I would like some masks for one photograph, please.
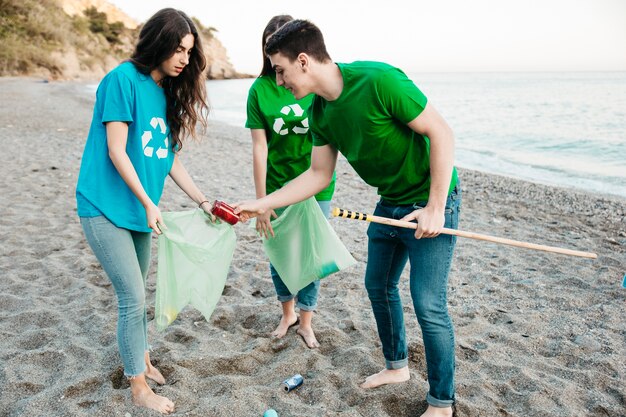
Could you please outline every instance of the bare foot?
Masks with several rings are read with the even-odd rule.
[[[435,407],[429,405],[426,411],[420,416],[423,417],[451,417],[453,416],[453,412],[452,407],[447,407],[443,408]]]
[[[378,373],[371,375],[366,378],[365,382],[361,384],[361,388],[367,389],[371,388],[375,388],[382,385],[394,383],[399,383],[407,381],[410,379],[410,375],[409,371],[408,366],[402,368],[390,370],[391,369],[384,369]]]
[[[149,357],[149,352],[145,352],[145,357],[144,355],[146,366],[145,376],[160,385],[164,385],[166,383],[165,379],[159,370],[151,364],[150,355]]]
[[[301,325],[296,331],[304,340],[307,346],[312,349],[314,348],[318,348],[320,345],[318,341],[317,340],[312,328],[311,327],[305,328]]]
[[[292,315],[282,316],[280,322],[278,326],[271,334],[272,337],[280,338],[284,337],[290,327],[291,327],[298,323],[298,317],[294,314]]]
[[[166,380],[158,369],[150,364],[147,364],[147,368],[145,372],[146,377],[154,381],[159,385],[164,385],[166,382]]]
[[[143,407],[155,410],[163,414],[169,414],[174,411],[174,404],[172,401],[165,397],[155,394],[147,384],[143,375],[130,379],[131,387],[132,401],[136,406]]]

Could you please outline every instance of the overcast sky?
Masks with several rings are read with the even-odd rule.
[[[174,7],[198,18],[204,25],[217,28],[217,38],[223,43],[237,71],[256,74],[261,68],[260,38],[267,21],[276,14],[290,14],[295,18],[309,19],[321,28],[330,54],[334,61],[375,60],[388,62],[408,72],[427,71],[626,71],[626,0],[432,0],[428,1],[414,0],[317,0],[313,1],[255,0],[177,0],[108,0],[141,23],[162,7]]]

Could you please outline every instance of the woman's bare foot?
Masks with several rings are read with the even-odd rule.
[[[312,349],[314,348],[318,348],[320,345],[316,338],[316,337],[312,328],[312,323],[313,311],[304,310],[300,309],[300,325],[296,332],[302,337],[308,347]]]
[[[304,328],[301,324],[300,326],[296,331],[303,339],[308,347],[312,349],[314,348],[318,348],[320,345],[316,338],[316,337],[312,328],[310,327],[308,328]]]
[[[375,374],[371,375],[366,378],[365,382],[361,384],[361,388],[367,389],[371,388],[375,388],[382,385],[395,383],[399,383],[407,381],[410,379],[410,375],[409,371],[408,366],[398,369],[385,369]]]
[[[148,385],[143,374],[130,379],[132,400],[135,405],[155,410],[163,414],[169,414],[174,411],[174,404],[172,401],[165,397],[155,394]]]
[[[423,417],[451,417],[453,416],[453,412],[452,407],[447,407],[443,408],[435,407],[429,405],[426,411],[420,416]]]
[[[164,385],[166,383],[165,379],[159,370],[151,364],[150,358],[149,356],[149,352],[145,352],[145,359],[146,367],[145,376],[160,385]]]
[[[282,311],[282,316],[280,322],[278,326],[271,334],[272,337],[281,338],[285,336],[289,328],[298,323],[298,318],[295,312],[295,299],[291,299],[291,300],[281,303]]]
[[[294,314],[295,315],[286,317],[286,316],[281,317],[280,323],[275,330],[271,334],[272,337],[281,338],[285,336],[289,328],[293,326],[298,323],[298,317]]]

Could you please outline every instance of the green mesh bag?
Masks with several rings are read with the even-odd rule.
[[[224,222],[212,223],[202,209],[180,212],[166,212],[162,214],[166,228],[158,239],[158,263],[155,308],[155,322],[158,330],[164,330],[187,304],[191,304],[201,312],[208,321],[222,294],[236,243],[236,236],[232,226]]]
[[[275,237],[263,238],[264,249],[270,261],[291,293],[296,294],[301,289],[313,282],[334,273],[354,265],[356,261],[341,241],[325,217],[314,197],[312,197],[299,203],[292,205],[285,209],[279,217],[271,222]]]

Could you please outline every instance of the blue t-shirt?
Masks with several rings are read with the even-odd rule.
[[[152,231],[147,225],[145,209],[121,177],[108,155],[106,128],[106,122],[126,122],[128,126],[128,137],[126,151],[136,171],[143,188],[154,204],[158,204],[164,187],[164,183],[174,161],[174,153],[172,149],[166,115],[166,100],[164,92],[155,82],[149,74],[141,74],[131,62],[124,62],[105,76],[98,86],[92,121],[84,151],[76,190],[78,214],[81,217],[93,217],[103,215],[118,227],[144,232]]]

